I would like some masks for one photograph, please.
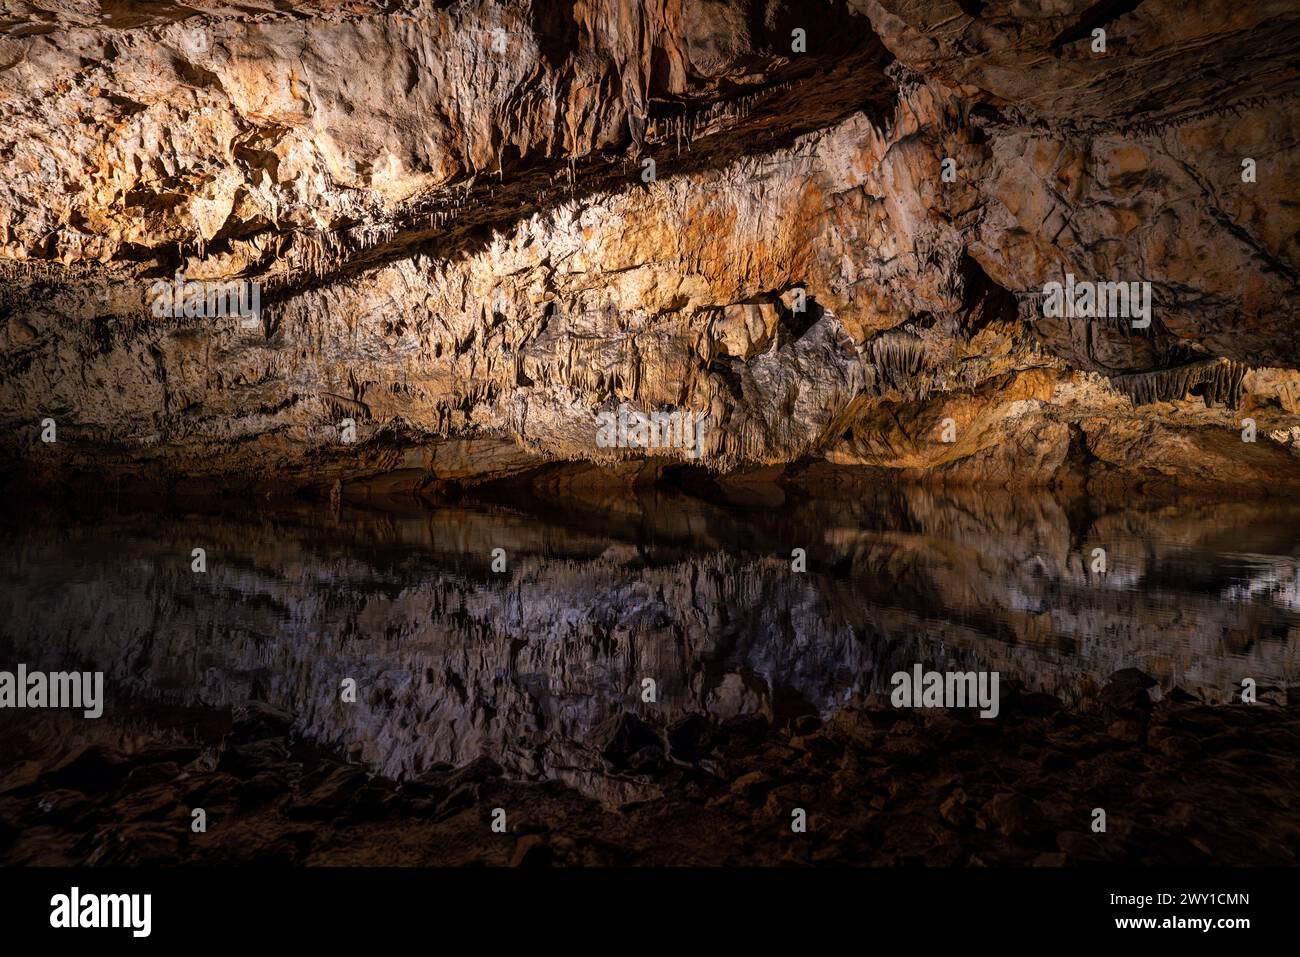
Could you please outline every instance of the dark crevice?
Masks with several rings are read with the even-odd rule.
[[[825,310],[812,295],[808,293],[805,300],[805,309],[801,312],[797,312],[787,307],[780,298],[775,298],[774,302],[778,313],[778,345],[783,345],[800,340],[824,315]]]
[[[1101,0],[1082,13],[1076,23],[1059,34],[1051,43],[1050,48],[1057,53],[1066,45],[1080,40],[1090,38],[1094,29],[1101,27],[1134,10],[1141,4],[1142,0]]]

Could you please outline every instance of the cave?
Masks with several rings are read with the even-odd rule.
[[[103,712],[0,705],[0,860],[10,872],[36,866],[572,865],[1240,866],[1297,864],[1300,706],[1293,646],[1300,637],[1300,435],[1299,10],[1284,2],[845,0],[190,0],[184,3],[0,0],[0,554],[0,672],[104,679]],[[999,696],[977,709],[938,694],[955,683]],[[891,680],[935,680],[899,705]]]

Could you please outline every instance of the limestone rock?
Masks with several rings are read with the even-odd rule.
[[[1170,481],[1283,489],[1297,485],[1300,246],[1295,221],[1298,13],[1285,1],[1111,4],[1064,0],[1039,11],[1005,1],[843,0],[825,4],[598,0],[591,3],[397,0],[165,5],[3,0],[0,79],[0,462],[25,480],[54,484],[71,475],[317,487],[392,474],[393,485],[472,483],[563,461],[594,460],[614,470],[646,450],[598,446],[595,419],[619,406],[708,416],[703,456],[672,446],[653,453],[725,473],[819,459],[951,482]],[[1149,317],[1048,315],[1045,288],[1065,281],[1150,284]],[[259,283],[259,315],[158,315],[156,282]],[[1238,441],[1246,412],[1258,425],[1256,444]],[[956,442],[932,439],[945,418],[956,423]],[[58,442],[39,441],[44,420],[57,423]],[[791,49],[792,30],[805,30],[807,52]],[[1044,387],[1013,399],[1028,375]]]

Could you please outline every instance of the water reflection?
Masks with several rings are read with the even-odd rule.
[[[1266,693],[1296,681],[1298,508],[1238,504],[1111,505],[1038,495],[899,489],[800,499],[764,492],[744,504],[725,504],[671,491],[567,489],[564,507],[514,495],[444,508],[307,508],[243,514],[31,514],[8,517],[0,576],[0,648],[5,662],[102,668],[115,692],[217,706],[262,698],[294,714],[303,733],[395,779],[490,754],[515,776],[560,779],[607,800],[630,800],[648,785],[611,774],[599,754],[598,726],[621,709],[655,714],[667,721],[698,711],[720,718],[759,711],[778,721],[803,713],[827,714],[854,698],[887,689],[890,675],[913,665],[991,669],[1076,705],[1086,703],[1114,671],[1132,666],[1212,702],[1226,701],[1251,676]],[[793,573],[790,555],[797,547],[807,551],[808,572]],[[356,679],[357,703],[339,701],[342,680]],[[191,572],[191,550],[207,552],[207,574]],[[1106,550],[1107,574],[1090,570],[1096,548]],[[507,571],[493,574],[490,555],[505,548]],[[655,682],[655,702],[642,701],[646,678]]]

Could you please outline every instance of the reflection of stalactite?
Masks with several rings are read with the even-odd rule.
[[[1238,406],[1242,393],[1242,382],[1248,370],[1247,365],[1225,358],[1218,358],[1195,362],[1171,368],[1109,377],[1112,384],[1130,397],[1135,405],[1182,399],[1196,387],[1203,387],[1200,392],[1207,406],[1222,404],[1234,409]]]

